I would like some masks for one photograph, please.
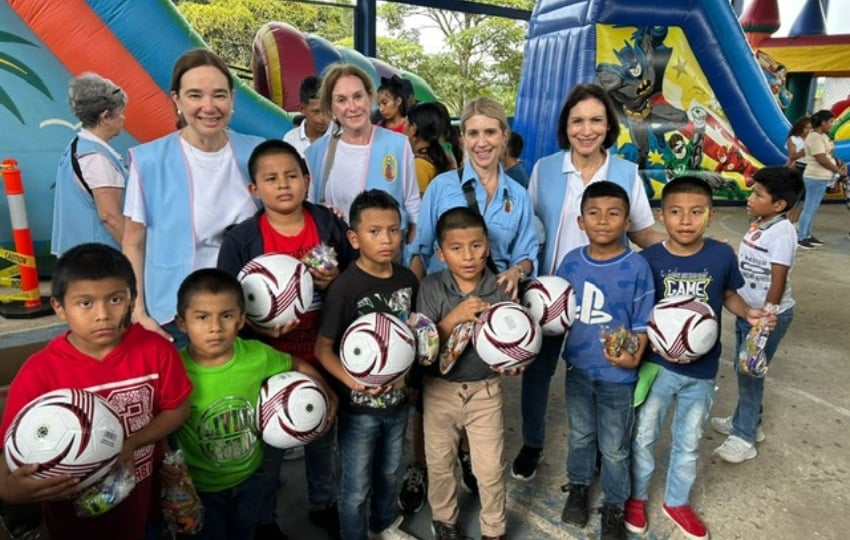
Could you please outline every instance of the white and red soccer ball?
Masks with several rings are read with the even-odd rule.
[[[716,343],[719,333],[719,327],[716,315],[710,305],[692,296],[671,296],[663,299],[655,305],[651,312],[647,328],[648,339],[654,348],[672,359],[685,363],[693,361],[709,352]]]
[[[31,475],[38,479],[67,475],[80,479],[79,488],[88,487],[100,479],[112,468],[123,445],[124,437],[123,424],[119,416],[105,399],[98,395],[84,390],[72,389],[60,389],[45,394],[31,401],[18,412],[7,431],[4,444],[6,462],[11,472],[27,464],[39,464],[38,469]]]
[[[290,371],[269,377],[261,386],[257,409],[257,426],[263,440],[273,447],[284,449],[304,445],[320,437],[326,427],[328,411],[330,407],[328,397],[321,386],[312,378],[299,372]]]
[[[274,327],[299,318],[307,311],[313,301],[313,280],[305,265],[293,257],[281,254],[265,254],[254,258],[245,265],[237,276],[242,286],[245,300],[247,317],[258,325],[266,327]]]
[[[519,368],[530,364],[536,357],[540,350],[542,342],[542,333],[540,325],[526,308],[514,302],[500,302],[493,305],[479,316],[480,322],[476,323],[472,337],[473,344],[480,358],[492,367],[502,370]]]
[[[542,276],[524,282],[524,291],[522,297],[522,304],[531,314],[541,327],[543,335],[551,336],[567,334],[575,319],[576,309],[576,296],[573,287],[567,280],[557,276]]]
[[[344,370],[356,381],[367,387],[379,387],[393,384],[402,378],[409,370],[415,359],[417,347],[413,333],[407,325],[393,315],[375,312],[364,315],[356,319],[349,327],[342,338],[340,346],[340,356]]]

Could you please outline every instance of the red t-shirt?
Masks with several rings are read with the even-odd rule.
[[[271,226],[265,213],[259,217],[259,226],[262,239],[264,253],[275,253],[289,255],[299,260],[312,249],[321,243],[317,226],[309,211],[304,210],[304,227],[296,236],[286,236],[279,233]],[[296,328],[280,338],[263,338],[265,342],[277,349],[312,363],[316,363],[313,349],[318,333],[318,320],[321,307],[321,297],[314,291],[313,301],[306,313],[302,315]]]
[[[100,362],[78,350],[67,340],[68,332],[53,339],[45,348],[31,356],[20,369],[10,387],[0,430],[4,440],[7,429],[19,410],[35,398],[53,390],[68,388],[84,389],[99,394],[111,404],[124,422],[125,436],[129,436],[146,426],[159,412],[180,406],[190,395],[192,388],[177,350],[165,339],[133,323],[129,328],[120,344]],[[159,459],[153,444],[135,450],[135,473],[137,484],[127,499],[104,515],[93,518],[77,518],[71,502],[51,502],[44,505],[48,531],[51,539],[111,538],[142,539],[149,516],[159,501],[157,471]]]

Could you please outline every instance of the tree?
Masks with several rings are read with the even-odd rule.
[[[264,23],[275,21],[287,22],[302,32],[314,33],[332,41],[340,40],[353,34],[353,13],[347,0],[337,8],[326,5],[310,4],[293,1],[278,0],[183,0],[176,2],[177,8],[211,48],[229,64],[244,67],[251,66],[252,43],[256,33]]]
[[[417,73],[428,81],[453,114],[458,114],[466,102],[478,96],[492,96],[501,103],[509,114],[513,114],[522,62],[522,53],[527,24],[523,21],[392,3],[387,3],[379,7],[379,16],[385,21],[391,39],[378,39],[378,56],[392,64],[401,49],[395,40],[419,42],[420,29],[406,27],[406,22],[417,16],[425,20],[443,36],[445,49],[437,54],[425,55],[413,66],[398,63],[398,66]],[[529,10],[533,8],[534,0],[499,0],[499,5]]]

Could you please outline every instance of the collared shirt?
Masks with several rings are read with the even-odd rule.
[[[283,137],[283,141],[289,143],[298,150],[299,154],[304,158],[307,147],[313,142],[306,133],[306,126],[307,122],[305,118],[300,125],[289,130]],[[330,123],[325,133],[331,132],[333,123]]]
[[[436,244],[436,223],[444,212],[453,208],[468,206],[462,187],[466,181],[471,180],[479,210],[482,214],[487,227],[492,258],[497,268],[502,271],[524,260],[532,261],[534,268],[531,275],[536,274],[538,243],[531,200],[525,189],[506,175],[500,166],[497,186],[492,199],[487,203],[487,193],[468,159],[462,171],[463,179],[459,180],[457,169],[449,171],[437,176],[429,185],[422,199],[416,238],[412,246],[412,252],[419,255],[429,273],[446,268],[434,255]]]

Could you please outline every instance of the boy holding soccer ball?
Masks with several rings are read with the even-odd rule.
[[[338,436],[341,461],[339,504],[340,532],[343,540],[361,540],[371,536],[386,539],[413,538],[399,528],[402,520],[395,502],[398,492],[400,463],[407,422],[407,390],[404,380],[382,387],[367,387],[356,381],[344,370],[339,354],[341,338],[352,322],[366,313],[385,312],[405,321],[413,310],[418,281],[411,271],[395,263],[402,249],[401,215],[398,203],[385,191],[374,189],[361,192],[351,204],[348,237],[352,245],[361,252],[359,258],[331,283],[324,301],[314,355],[333,377],[332,381],[340,398]]]
[[[188,470],[205,508],[205,525],[194,538],[238,540],[254,538],[264,496],[263,450],[254,429],[254,415],[261,386],[265,379],[280,372],[294,370],[310,376],[322,386],[326,386],[322,377],[308,362],[292,357],[256,340],[243,340],[237,336],[245,321],[245,305],[241,286],[235,277],[221,270],[209,268],[194,271],[182,283],[178,291],[176,324],[189,338],[189,345],[181,351],[182,360],[194,388],[190,397],[191,415],[177,433],[177,444],[184,454]],[[332,426],[337,401],[326,387],[331,400],[327,424]]]
[[[602,540],[625,539],[623,506],[629,495],[629,462],[631,435],[634,418],[633,399],[639,362],[647,343],[646,326],[654,298],[653,282],[650,268],[643,259],[624,244],[625,235],[631,226],[629,196],[622,187],[608,180],[587,184],[582,196],[578,224],[588,237],[590,244],[567,252],[555,273],[572,283],[576,292],[576,317],[565,342],[562,356],[567,362],[565,392],[569,423],[568,484],[564,489],[570,492],[560,517],[568,524],[584,527],[589,519],[589,486],[592,480],[597,449],[601,455],[600,483],[602,492],[601,524]],[[605,336],[622,336],[619,343],[613,343]]]
[[[671,403],[675,403],[676,408],[672,423],[672,444],[663,507],[663,511],[687,537],[695,540],[708,539],[708,530],[689,504],[689,495],[697,474],[698,447],[712,403],[720,353],[719,335],[714,347],[706,354],[690,363],[680,363],[655,351],[648,353],[646,360],[661,367],[644,402],[638,409],[632,449],[632,482],[631,497],[625,504],[625,520],[627,529],[640,534],[647,530],[646,506],[649,485],[655,466],[654,450]],[[768,313],[750,306],[735,292],[744,284],[734,252],[728,244],[704,237],[713,215],[711,187],[698,176],[680,176],[666,184],[662,193],[660,219],[669,236],[667,240],[643,250],[641,254],[652,268],[656,300],[679,295],[692,296],[709,304],[716,314],[719,326],[723,307],[753,324]]]
[[[331,266],[307,266],[314,283],[313,303],[300,319],[282,326],[264,327],[247,320],[242,336],[259,339],[281,351],[304,359],[325,374],[324,370],[314,356],[313,350],[318,332],[318,322],[324,296],[329,285],[357,256],[347,237],[348,225],[327,207],[306,202],[309,177],[306,162],[294,146],[281,140],[269,139],[256,146],[248,161],[251,193],[261,201],[263,207],[253,217],[226,231],[216,265],[234,276],[250,261],[261,254],[274,253],[285,254],[299,260],[322,244],[336,251],[338,265]],[[333,426],[325,435],[304,447],[305,467],[308,484],[309,521],[326,530],[333,537],[337,537],[339,528],[334,457],[336,430]],[[257,540],[278,540],[283,537],[276,516],[279,471],[284,451],[266,446],[264,469],[268,474],[264,484],[263,509],[257,531]]]
[[[461,538],[458,522],[458,483],[455,475],[460,437],[465,431],[468,438],[473,470],[478,482],[481,506],[480,525],[482,538],[504,538],[506,525],[506,493],[504,477],[504,433],[502,413],[502,386],[499,374],[481,359],[470,342],[447,373],[436,363],[425,369],[423,381],[423,412],[425,439],[425,450],[429,476],[428,499],[432,509],[435,539]],[[444,212],[436,223],[437,255],[448,269],[427,275],[422,281],[417,303],[419,312],[437,323],[441,343],[445,344],[458,325],[478,321],[478,316],[492,304],[512,299],[497,282],[496,276],[486,266],[489,250],[487,231],[482,215],[467,207],[457,207]]]
[[[752,192],[748,198],[747,209],[753,220],[749,229],[741,241],[738,252],[740,270],[746,284],[738,292],[750,305],[761,306],[771,304],[778,307],[776,326],[770,333],[764,347],[765,361],[769,364],[793,318],[794,301],[788,279],[795,256],[797,236],[793,226],[786,214],[796,203],[805,188],[801,173],[795,169],[780,166],[763,168],[753,176]],[[715,430],[730,436],[713,453],[729,463],[739,463],[757,456],[756,443],[765,439],[761,425],[763,396],[765,379],[736,370],[739,396],[733,416],[712,418],[711,424]],[[752,326],[745,320],[739,317],[736,321],[736,351],[740,351]]]
[[[32,476],[39,464],[26,465],[10,473],[5,459],[0,458],[0,500],[15,503],[43,503],[47,528],[51,539],[113,538],[142,539],[149,521],[158,521],[159,508],[150,503],[158,500],[156,476],[162,453],[157,443],[178,428],[188,416],[191,386],[176,350],[170,342],[130,321],[134,302],[137,296],[136,279],[129,261],[120,251],[102,244],[82,244],[66,252],[58,261],[53,274],[51,303],[58,316],[68,324],[69,329],[27,360],[11,383],[0,430],[4,437],[13,418],[30,401],[50,391],[66,388],[82,389],[94,392],[107,400],[123,421],[126,439],[118,460],[134,466],[136,485],[130,495],[113,509],[98,517],[76,517],[73,504],[80,479],[68,476],[39,479]]]

